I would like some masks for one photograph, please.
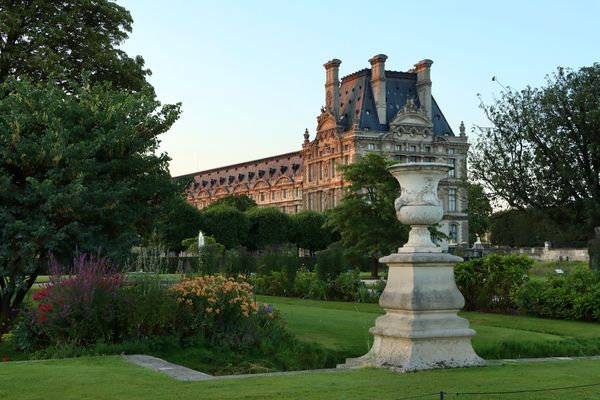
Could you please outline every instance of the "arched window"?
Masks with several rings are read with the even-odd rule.
[[[451,223],[449,226],[449,232],[450,242],[455,243],[459,242],[458,241],[458,225],[455,223]]]

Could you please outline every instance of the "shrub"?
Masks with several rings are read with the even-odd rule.
[[[325,281],[330,279],[334,279],[341,273],[348,270],[348,265],[345,258],[344,249],[342,245],[338,243],[334,243],[325,250],[317,252],[317,271],[320,280]]]
[[[241,346],[255,340],[258,306],[253,297],[252,286],[240,279],[228,278],[221,276],[205,275],[194,279],[183,281],[172,287],[171,291],[175,294],[179,305],[179,314],[184,322],[179,325],[188,328],[187,334],[200,334],[213,343],[224,344],[231,346]]]
[[[52,273],[48,283],[40,290],[33,294],[34,306],[24,309],[15,329],[17,345],[19,349],[30,352],[40,348],[69,346],[76,347],[87,347],[97,343],[115,343],[128,340],[147,340],[152,337],[176,335],[180,330],[177,324],[177,305],[174,295],[162,286],[159,276],[154,274],[134,275],[129,279],[112,269],[104,258],[83,255],[73,260],[72,264],[66,272],[53,260],[50,266]]]
[[[199,265],[200,269],[198,272],[205,274],[209,274],[218,272],[221,268],[222,260],[225,247],[217,242],[213,239],[207,236],[205,238],[205,244],[200,251],[200,261]]]
[[[241,274],[247,274],[256,271],[256,259],[243,247],[239,247],[235,249],[225,250],[222,271],[223,272],[230,276]]]
[[[357,302],[364,303],[377,303],[386,286],[386,281],[382,280],[378,280],[373,286],[369,288],[362,282],[357,291],[355,299]]]
[[[318,278],[315,272],[311,272],[303,268],[297,272],[291,295],[299,297],[306,297],[310,291],[311,287],[317,282]]]
[[[566,319],[575,319],[591,321],[600,321],[600,274],[586,268],[580,268],[564,276],[556,275],[548,275],[546,280],[533,280],[512,291],[512,296],[520,311],[529,314],[544,317]]]
[[[276,271],[266,274],[260,274],[255,277],[254,281],[256,288],[256,292],[261,294],[277,296],[282,296],[286,295],[286,290],[288,287],[288,283],[284,274],[278,271]]]
[[[455,268],[456,283],[465,298],[465,310],[483,310],[506,311],[514,310],[516,306],[510,297],[510,293],[515,287],[519,287],[529,279],[527,273],[534,261],[527,257],[512,255],[504,256],[494,255],[472,260],[458,264]]]
[[[74,259],[70,268],[63,274],[64,270],[51,256],[50,267],[51,275],[48,283],[40,290],[34,293],[32,297],[37,304],[25,313],[20,321],[21,327],[17,329],[21,348],[28,349],[44,344],[59,345],[67,343],[84,345],[101,340],[111,341],[118,332],[117,313],[116,305],[118,292],[126,283],[126,277],[118,273],[113,273],[105,258],[83,255]]]
[[[356,270],[344,272],[338,275],[333,282],[333,292],[330,297],[346,301],[352,301],[357,299],[357,295],[360,287],[364,287],[365,285],[360,279],[360,270],[354,269]]]
[[[146,275],[139,277],[131,278],[126,286],[121,289],[117,298],[116,307],[118,331],[118,340],[146,340],[158,336],[176,335],[180,329],[177,325],[177,304],[173,295],[163,285],[159,275]]]

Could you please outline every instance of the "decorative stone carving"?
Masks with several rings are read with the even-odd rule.
[[[388,169],[399,181],[401,189],[401,196],[394,202],[398,219],[405,224],[411,225],[408,243],[398,250],[399,253],[412,252],[441,252],[441,248],[435,245],[431,240],[428,226],[439,222],[443,216],[443,209],[437,195],[438,182],[447,174],[449,168],[446,164],[426,163],[413,163],[409,164],[395,164]]]
[[[321,110],[321,114],[317,118],[317,131],[325,130],[329,129],[336,128],[337,124],[336,119],[332,112],[327,108],[322,106]]]
[[[469,326],[468,321],[457,316],[457,312],[464,306],[464,298],[456,286],[453,267],[462,258],[445,253],[432,242],[427,226],[439,222],[442,217],[442,209],[437,194],[438,181],[448,172],[448,165],[436,163],[396,164],[390,167],[390,171],[400,183],[402,194],[395,203],[398,218],[401,222],[412,225],[408,242],[395,253],[379,260],[389,265],[388,281],[378,303],[387,313],[377,319],[375,325],[370,331],[374,336],[374,342],[370,351],[362,357],[347,360],[343,367],[367,366],[382,367],[402,372],[439,368],[478,366],[485,363],[473,350],[470,340],[475,333]]]

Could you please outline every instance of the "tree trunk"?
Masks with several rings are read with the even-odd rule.
[[[378,258],[372,258],[371,273],[371,278],[374,279],[378,279],[379,265],[379,263]]]

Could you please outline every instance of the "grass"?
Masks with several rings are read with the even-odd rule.
[[[25,400],[84,399],[173,399],[190,398],[213,399],[281,399],[291,400],[320,399],[405,399],[409,397],[426,395],[423,399],[439,399],[439,391],[448,392],[448,398],[455,398],[457,393],[533,390],[594,384],[600,384],[600,361],[571,361],[540,363],[511,363],[481,368],[427,371],[408,374],[397,374],[384,370],[368,369],[329,373],[308,373],[299,375],[198,382],[179,382],[162,374],[129,364],[117,356],[107,356],[37,362],[11,363],[0,364],[0,398]],[[562,399],[567,398],[575,400],[596,398],[600,390],[600,386],[527,393],[495,395],[470,395],[458,396],[470,399]]]
[[[579,268],[588,268],[588,263],[581,261],[555,261],[551,262],[535,262],[532,267],[529,273],[530,277],[537,279],[544,279],[549,274],[556,275],[555,269],[561,269],[567,274]]]
[[[334,398],[353,399],[373,398],[396,399],[425,395],[424,399],[438,399],[441,390],[453,397],[460,393],[531,390],[599,384],[595,386],[545,391],[496,395],[484,394],[459,396],[471,399],[586,399],[595,398],[600,391],[600,361],[574,361],[535,363],[504,363],[480,368],[428,371],[409,374],[397,374],[384,370],[367,369],[330,373],[321,373],[200,382],[178,382],[164,375],[129,364],[117,356],[105,356],[58,360],[0,363],[0,398],[37,399],[168,399],[191,398],[214,399],[330,399]],[[600,324],[483,313],[461,313],[479,333],[473,340],[476,351],[487,359],[489,354],[502,353],[506,358],[537,356],[535,352],[541,351],[548,355],[586,354],[600,338]],[[383,311],[375,304],[328,302],[279,297],[257,296],[260,302],[273,304],[282,311],[291,331],[304,341],[315,343],[340,354],[341,358],[362,355],[368,350],[372,339],[368,329]],[[207,353],[197,347],[184,351],[154,350],[154,354],[182,364],[197,358],[209,365],[220,349]],[[261,364],[234,358],[229,363],[248,362],[247,369],[255,368],[252,372],[264,372]]]
[[[584,322],[554,320],[531,317],[484,313],[466,312],[459,314],[468,319],[472,326],[478,333],[472,340],[474,348],[483,358],[488,359],[594,355],[600,355],[600,324]],[[368,351],[372,342],[372,335],[367,331],[384,311],[376,304],[369,304],[319,301],[267,296],[256,296],[260,302],[272,304],[282,312],[290,330],[301,340],[316,343],[351,357],[362,355]]]

